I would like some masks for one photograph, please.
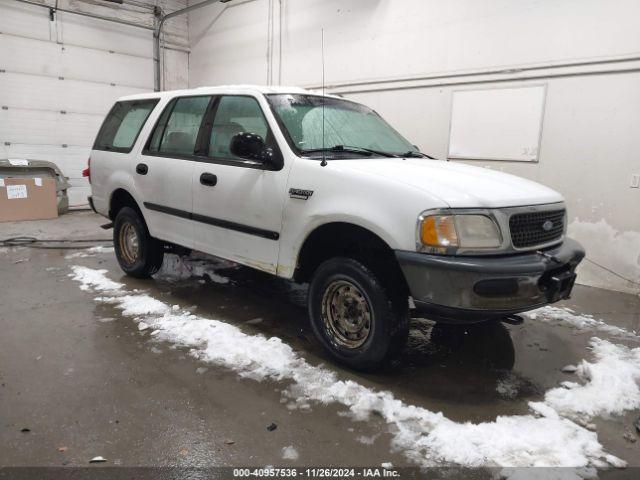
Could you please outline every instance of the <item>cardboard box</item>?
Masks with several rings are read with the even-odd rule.
[[[57,218],[58,214],[56,198],[56,184],[53,178],[31,178],[9,177],[0,179],[0,221],[33,220]]]

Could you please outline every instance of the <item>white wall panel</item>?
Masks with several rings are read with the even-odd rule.
[[[0,17],[0,31],[4,33],[11,33],[46,40],[50,40],[49,17],[47,10],[40,8],[36,8],[26,5],[7,1],[3,8]]]
[[[283,0],[282,37],[282,83],[300,85],[319,84],[321,70],[321,28],[325,30],[326,83],[344,81],[409,76],[435,72],[448,73],[481,68],[502,67],[637,53],[639,40],[637,20],[640,16],[640,3],[635,0],[620,0],[612,3],[598,0],[569,0],[563,1],[457,0],[445,2],[437,0]],[[255,0],[238,4],[230,3],[225,7],[215,4],[190,14],[189,23],[192,53],[190,72],[193,86],[234,81],[262,83],[266,69],[268,0]],[[276,7],[276,40],[279,35]]]
[[[60,145],[65,144],[83,146],[90,146],[93,142],[104,117],[100,115],[92,115],[68,113],[64,114],[56,112],[33,110],[7,109],[9,110],[0,110],[0,141],[5,142],[42,145]]]
[[[190,86],[199,86],[237,83],[242,84],[254,83],[265,84],[267,80],[266,74],[267,70],[267,32],[268,2],[264,0],[255,0],[251,2],[234,4],[230,3],[226,6],[214,4],[189,14],[190,39],[192,38],[189,73]],[[309,69],[309,65],[305,63],[291,62],[300,68]],[[303,45],[299,43],[294,50],[302,49]],[[318,33],[318,47],[320,37]]]
[[[133,55],[148,58],[152,56],[153,48],[153,40],[151,31],[91,18],[83,17],[69,13],[59,12],[58,17],[58,41],[72,45],[81,45],[85,47]],[[46,9],[42,12],[47,15]]]
[[[113,104],[113,98],[139,93],[148,92],[148,89],[88,82],[67,79],[61,80],[56,77],[49,77],[37,75],[10,73],[0,74],[0,105],[23,109],[34,108],[45,110],[76,112],[77,113],[105,114]]]
[[[60,76],[60,59],[62,47],[55,43],[21,37],[17,37],[9,34],[4,34],[0,36],[0,68],[9,71],[15,71],[36,74],[54,76]]]
[[[163,72],[162,70],[163,80],[162,84],[165,90],[171,90],[180,89],[188,87],[188,66],[189,56],[187,53],[180,51],[165,49],[163,51]]]
[[[60,74],[66,78],[78,79],[146,88],[153,91],[153,63],[152,58],[143,58],[72,46],[64,46],[60,56]]]
[[[9,72],[15,72],[37,74],[110,84],[111,83],[153,89],[153,64],[151,58],[136,57],[81,47],[60,45],[55,43],[4,34],[0,36],[0,68],[4,69]]]

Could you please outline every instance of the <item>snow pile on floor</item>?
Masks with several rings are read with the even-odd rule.
[[[282,449],[282,458],[286,460],[291,460],[295,461],[299,458],[299,454],[297,450],[292,446],[287,446]]]
[[[107,269],[102,269],[98,270],[81,266],[72,266],[73,273],[72,278],[81,283],[80,288],[86,291],[93,289],[99,291],[118,291],[124,287],[124,284],[112,281],[106,277]]]
[[[107,303],[117,304],[117,308],[123,310],[123,314],[129,316],[156,315],[161,315],[168,311],[169,307],[162,302],[146,294],[133,294],[131,295],[124,295],[116,297],[97,297],[96,300]]]
[[[571,309],[564,307],[558,307],[546,306],[535,310],[521,314],[529,318],[553,324],[563,324],[581,330],[595,330],[615,336],[631,338],[639,338],[637,332],[633,331],[629,331],[620,327],[610,325],[601,320],[597,319],[590,315],[582,314],[577,314]]]
[[[298,404],[317,402],[323,404],[337,403],[347,407],[356,420],[365,420],[375,412],[390,425],[393,446],[401,451],[410,460],[421,466],[429,466],[454,463],[466,466],[569,466],[573,467],[623,465],[623,461],[605,453],[594,433],[559,415],[546,404],[533,410],[541,415],[500,416],[493,422],[478,423],[459,423],[421,407],[407,404],[385,391],[375,391],[351,380],[340,380],[335,372],[308,363],[278,338],[246,334],[233,325],[174,310],[168,305],[145,294],[124,289],[123,285],[109,280],[105,275],[106,271],[74,266],[72,277],[79,282],[83,290],[94,289],[109,295],[100,297],[100,301],[111,303],[139,321],[144,321],[152,331],[153,338],[191,348],[190,353],[203,361],[228,368],[243,376],[259,380],[285,380],[290,384],[282,393]]]
[[[356,438],[357,441],[365,445],[373,445],[378,437],[379,437],[379,433],[374,435],[370,436],[361,435]]]
[[[592,363],[583,360],[575,374],[586,383],[581,385],[575,382],[564,382],[564,387],[556,388],[546,392],[544,402],[562,415],[570,416],[585,415],[590,417],[611,414],[621,414],[626,411],[640,408],[640,348],[629,348],[622,345],[617,345],[598,338],[592,338],[590,343],[596,361]]]
[[[421,448],[438,452],[442,460],[468,466],[482,466],[488,463],[503,466],[523,467],[528,466],[542,467],[555,466],[587,466],[586,458],[596,466],[606,466],[607,462],[599,459],[604,455],[596,439],[596,434],[580,427],[567,419],[526,416],[498,416],[495,421],[480,424],[458,423],[447,420],[441,422],[426,436],[408,435],[407,442],[416,439],[414,450]],[[605,456],[605,460],[614,462],[618,459]]]
[[[100,254],[105,253],[114,253],[115,250],[113,246],[99,245],[97,246],[91,247],[86,251],[89,253],[96,253]]]

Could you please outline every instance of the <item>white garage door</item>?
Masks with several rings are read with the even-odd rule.
[[[48,9],[7,1],[0,6],[0,158],[21,158],[54,161],[69,179],[72,187],[69,193],[71,205],[87,204],[88,182],[80,175],[86,165],[92,143],[104,116],[117,97],[153,90],[152,31],[61,12],[57,12],[51,22]]]

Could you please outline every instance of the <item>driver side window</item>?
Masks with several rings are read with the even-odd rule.
[[[271,136],[267,122],[256,99],[248,96],[222,96],[218,104],[212,127],[208,153],[208,157],[244,160],[231,154],[230,149],[230,142],[234,135],[244,132],[260,135],[268,146],[271,142]]]

